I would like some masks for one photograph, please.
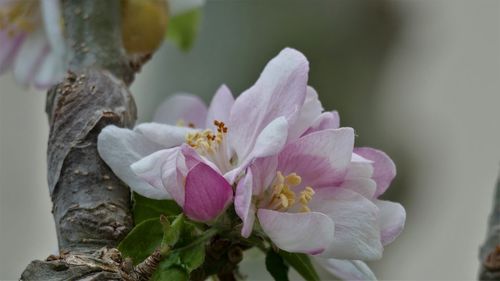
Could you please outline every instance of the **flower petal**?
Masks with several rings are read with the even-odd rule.
[[[324,268],[327,271],[336,277],[340,278],[343,280],[378,280],[374,274],[368,266],[364,262],[357,260],[351,260],[329,259],[324,259],[320,257],[315,257],[314,261]]]
[[[196,221],[208,222],[214,220],[217,216],[221,214],[233,198],[233,191],[231,186],[222,176],[207,165],[201,162],[190,170],[186,178],[184,211],[187,216]]]
[[[281,212],[265,209],[259,209],[257,215],[261,226],[264,231],[274,243],[280,248],[286,251],[313,254],[318,254],[324,251],[327,246],[331,243],[334,237],[334,233],[335,229],[333,221],[329,217],[324,214],[316,212],[296,213]]]
[[[267,125],[262,131],[257,138],[254,148],[250,154],[254,158],[271,156],[276,154],[280,152],[283,148],[285,144],[287,139],[288,129],[288,123],[284,117],[279,117]]]
[[[240,174],[256,159],[275,155],[281,151],[286,143],[288,130],[288,123],[284,117],[281,117],[276,119],[267,126],[266,126],[257,139],[253,150],[246,158],[240,159],[237,167],[225,174],[225,178],[232,184]]]
[[[214,120],[223,121],[221,122],[229,123],[230,111],[234,103],[234,98],[231,93],[229,89],[226,85],[222,85],[217,91],[214,96],[210,104],[207,115],[205,128],[215,128],[214,123],[213,125]]]
[[[308,72],[309,68],[307,59],[299,52],[293,49],[287,48],[280,52],[280,54],[269,62],[263,71],[256,83],[237,98],[231,111],[229,126],[229,136],[231,144],[240,159],[245,158],[252,150],[258,135],[271,122],[279,117],[285,117],[288,122],[292,124],[298,116],[299,111],[303,104],[306,94]]]
[[[249,171],[244,178],[239,181],[236,190],[234,203],[236,212],[238,216],[242,219],[243,225],[241,232],[241,234],[244,238],[248,238],[252,231],[255,218],[255,207],[252,203],[252,190],[253,186],[252,179],[253,177],[251,171]]]
[[[31,81],[34,77],[40,66],[45,56],[49,53],[50,49],[42,29],[40,29],[27,36],[20,48],[19,52],[16,57],[14,63],[14,75],[18,83],[25,85],[29,85]]]
[[[394,178],[396,174],[396,168],[394,163],[389,156],[382,151],[376,149],[365,147],[360,148],[355,148],[354,152],[359,155],[374,162],[373,164],[374,170],[372,178],[374,179],[377,184],[377,190],[375,194],[375,198],[379,197],[379,196],[385,192]]]
[[[313,123],[319,117],[323,110],[322,105],[318,98],[318,94],[312,87],[308,86],[305,100],[297,119],[290,127],[288,139],[293,140],[297,138],[303,134]]]
[[[147,139],[164,147],[167,148],[178,146],[185,142],[187,134],[196,131],[192,129],[187,127],[182,127],[163,124],[157,123],[142,123],[135,127],[134,130],[144,135]]]
[[[269,157],[259,158],[254,161],[249,168],[253,176],[253,195],[260,195],[266,188],[270,186],[276,176],[278,163],[278,156],[271,156]]]
[[[52,51],[62,62],[65,52],[65,43],[63,34],[63,30],[61,22],[62,18],[61,1],[59,0],[40,0],[41,8],[41,13],[43,17],[43,21],[46,35],[48,39]]]
[[[202,6],[205,4],[205,0],[168,0],[170,15],[175,16],[183,13],[188,11]]]
[[[326,186],[331,186],[341,182],[344,178],[345,172],[351,158],[354,141],[354,131],[350,128],[342,128],[338,129],[331,129],[315,132],[304,136],[291,143],[287,144],[279,156],[278,170],[285,174],[296,173],[302,177],[302,182],[315,188]]]
[[[404,228],[405,221],[406,217],[406,212],[401,204],[388,201],[376,200],[374,202],[380,210],[380,217],[381,239],[384,246],[389,244],[393,242],[400,234]]]
[[[160,150],[145,157],[129,166],[133,172],[142,179],[150,184],[154,189],[149,188],[147,189],[132,189],[143,196],[154,199],[158,199],[173,198],[178,204],[182,206],[184,197],[183,194],[183,185],[178,183],[177,166],[178,158],[183,156],[181,155],[179,146],[174,148]]]
[[[48,88],[64,77],[64,68],[63,63],[57,55],[53,53],[49,53],[43,60],[34,78],[34,86],[40,89],[46,89]]]
[[[335,223],[335,237],[333,241],[321,256],[327,258],[334,258],[360,260],[373,260],[381,258],[383,249],[380,239],[380,233],[378,215],[378,208],[368,199],[353,191],[340,188],[324,188],[317,191],[309,205],[311,210],[324,213],[330,217]]]
[[[309,134],[313,132],[329,129],[336,129],[340,127],[339,116],[338,112],[337,111],[334,111],[330,112],[325,112],[321,113],[307,130],[304,134],[304,135]]]
[[[4,31],[0,31],[0,74],[3,74],[6,70],[10,68],[25,38],[25,34],[18,34],[11,37]]]
[[[191,124],[196,128],[204,128],[207,114],[207,109],[203,101],[197,96],[189,94],[177,94],[166,99],[158,108],[153,119],[154,122],[166,124],[175,125],[180,122],[187,126]]]
[[[104,128],[98,136],[98,151],[101,157],[117,176],[134,190],[143,195],[155,198],[167,198],[169,197],[166,191],[161,189],[157,189],[139,177],[131,170],[130,165],[148,155],[164,148],[156,143],[150,141],[142,135],[129,129],[119,128],[113,125]]]

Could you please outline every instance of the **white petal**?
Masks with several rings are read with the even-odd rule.
[[[368,266],[364,262],[357,260],[351,260],[329,259],[324,259],[320,257],[314,257],[314,261],[324,268],[327,271],[336,277],[340,278],[343,280],[378,280],[374,274]]]
[[[254,148],[250,155],[255,158],[260,157],[264,157],[274,155],[280,152],[283,148],[285,144],[287,139],[288,129],[288,122],[284,117],[280,117],[271,122],[269,125],[264,128],[257,138]]]
[[[315,212],[295,213],[282,212],[265,209],[259,209],[257,215],[262,229],[277,246],[282,249],[291,252],[305,253],[314,255],[323,252],[327,246],[331,243],[334,237],[334,232],[335,228],[334,223],[329,217],[322,213]]]
[[[303,105],[300,111],[298,119],[290,126],[289,135],[288,137],[289,141],[297,138],[303,134],[313,123],[320,115],[323,110],[321,103],[318,98],[318,94],[312,87],[308,86],[307,91],[306,97]]]
[[[160,145],[163,147],[168,148],[180,145],[185,142],[187,133],[196,131],[190,128],[168,125],[157,123],[142,123],[135,127],[134,130],[144,135],[147,139]]]
[[[336,188],[326,189],[324,188],[317,191],[309,205],[311,210],[327,214],[335,223],[335,238],[328,248],[321,256],[327,258],[334,258],[360,260],[373,260],[380,259],[383,251],[381,240],[378,213],[378,208],[370,200],[355,192],[341,188]]]
[[[43,32],[44,31],[40,29],[35,32],[29,35],[23,43],[19,52],[14,62],[14,75],[17,81],[21,84],[28,85],[34,77],[42,62],[44,58],[48,53],[50,49],[47,41]]]
[[[117,127],[112,125],[104,128],[99,135],[98,140],[98,151],[101,157],[117,176],[134,190],[156,190],[153,186],[137,176],[130,168],[131,164],[156,151],[165,148],[150,141],[140,134],[131,130]],[[157,194],[159,197],[166,198],[166,192],[164,191]]]
[[[197,96],[183,93],[185,94],[177,94],[168,98],[158,107],[154,116],[153,121],[157,123],[176,125],[180,122],[184,123],[184,126],[193,125],[197,128],[204,128],[206,122],[207,110],[206,106],[202,100]]]
[[[406,217],[406,212],[401,204],[388,201],[376,200],[374,202],[380,210],[380,222],[382,245],[387,245],[394,241],[400,234],[404,228],[405,221]]]
[[[253,177],[251,171],[249,171],[244,178],[239,181],[237,186],[234,200],[235,210],[238,215],[242,220],[243,224],[241,234],[243,237],[248,238],[252,231],[255,218],[255,207],[252,203],[252,191],[253,185],[252,181]]]
[[[132,164],[130,167],[133,172],[142,179],[149,183],[154,189],[149,188],[145,189],[141,185],[141,189],[132,188],[138,193],[146,197],[154,199],[158,199],[173,198],[181,207],[184,202],[184,187],[176,181],[178,180],[177,165],[178,161],[183,159],[180,147],[175,147],[158,151],[147,156]]]
[[[65,53],[65,41],[63,35],[62,25],[61,23],[62,17],[62,13],[60,0],[41,0],[41,10],[46,34],[51,47],[52,52],[62,60]]]
[[[202,6],[205,4],[205,0],[168,0],[169,7],[171,16],[175,16],[191,10]]]
[[[41,65],[36,74],[34,82],[35,87],[42,89],[45,89],[51,86],[59,80],[62,80],[64,73],[64,69],[63,64],[61,60],[58,56],[53,53],[51,53],[45,57]]]
[[[230,115],[230,111],[234,103],[234,98],[231,93],[229,89],[226,85],[222,85],[217,91],[214,96],[209,106],[206,121],[206,128],[215,128],[214,123],[213,125],[214,120],[225,122],[227,124],[229,120]]]

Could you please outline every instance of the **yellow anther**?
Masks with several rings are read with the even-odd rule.
[[[295,173],[288,174],[285,178],[286,183],[291,186],[295,186],[300,185],[301,181],[301,177],[299,176]]]
[[[307,186],[300,194],[300,198],[299,200],[301,205],[301,212],[310,212],[308,205],[312,198],[315,193],[311,186]]]
[[[287,208],[289,205],[289,201],[286,195],[284,194],[280,194],[281,204],[284,208]]]

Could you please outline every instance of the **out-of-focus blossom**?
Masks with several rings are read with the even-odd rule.
[[[64,61],[65,47],[62,32],[60,5],[59,0],[0,0],[0,75],[12,68],[15,79],[22,85],[33,85],[38,88],[47,88],[62,77],[64,73]]]
[[[67,49],[63,34],[63,24],[60,0],[0,0],[0,75],[12,70],[16,81],[22,85],[33,86],[39,89],[45,89],[51,86],[62,78],[66,69]],[[125,18],[123,28],[125,46],[130,55],[151,53],[159,47],[165,36],[168,18],[175,16],[196,8],[204,4],[205,0],[170,0],[144,1],[126,0],[124,4],[124,14]]]

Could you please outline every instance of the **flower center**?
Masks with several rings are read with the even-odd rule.
[[[200,155],[205,157],[218,166],[220,170],[224,173],[230,170],[231,166],[229,154],[230,153],[226,135],[227,135],[228,129],[223,121],[214,120],[214,124],[217,128],[215,133],[210,129],[186,134],[186,143],[197,151]]]
[[[37,12],[39,10],[38,1],[32,0],[25,0],[23,1],[12,1],[12,3],[4,4],[4,7],[0,7],[0,31],[7,31],[8,36],[12,37],[21,32],[32,32],[35,28],[37,24],[38,19]]]
[[[276,177],[270,190],[271,190],[270,198],[266,204],[264,204],[266,208],[281,211],[286,211],[297,206],[299,212],[310,212],[308,205],[315,193],[311,186],[307,186],[299,193],[299,197],[292,189],[295,187],[300,185],[302,181],[301,177],[295,173],[291,173],[286,176],[284,176],[279,170]]]

